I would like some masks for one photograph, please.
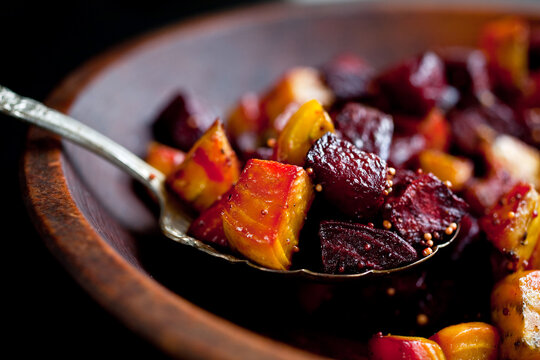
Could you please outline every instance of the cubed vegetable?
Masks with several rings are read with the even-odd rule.
[[[480,223],[488,238],[496,248],[506,255],[511,262],[513,269],[523,269],[531,255],[534,248],[538,240],[538,232],[537,227],[540,222],[540,218],[538,214],[540,211],[540,197],[531,184],[521,182],[516,185],[498,201],[484,217],[480,219]],[[533,231],[529,231],[532,227]]]
[[[525,85],[528,73],[528,58],[529,26],[524,20],[514,17],[510,17],[494,21],[484,26],[480,39],[480,45],[487,57],[490,68],[490,74],[494,80],[496,88],[500,89],[505,88],[522,89]]]
[[[185,158],[186,154],[180,150],[161,144],[157,142],[151,142],[148,148],[147,155],[145,159],[147,163],[148,163],[160,171],[166,176],[168,176],[182,163]]]
[[[368,345],[369,349],[369,360],[394,360],[398,359],[417,360],[445,360],[444,354],[439,344],[431,340],[420,337],[410,337],[389,335],[385,336],[378,334],[371,338]]]
[[[291,117],[278,137],[276,145],[274,149],[274,157],[277,161],[300,166],[304,165],[306,154],[315,141],[328,132],[334,132],[334,126],[330,117],[317,100],[311,100],[302,105]]]
[[[420,153],[419,158],[420,167],[426,172],[431,172],[442,181],[450,181],[452,190],[457,191],[462,190],[464,186],[471,178],[473,174],[473,162],[467,159],[453,156],[447,153],[435,150],[425,150]]]
[[[302,104],[310,100],[316,99],[325,107],[330,106],[334,100],[334,96],[331,90],[325,84],[319,71],[314,68],[308,67],[297,67],[289,70],[269,92],[263,97],[263,105],[267,116],[272,124],[275,118],[283,112],[289,104],[294,103]]]
[[[540,151],[526,144],[517,138],[507,135],[499,135],[492,141],[485,144],[484,151],[489,166],[495,171],[499,168],[506,170],[514,179],[521,180],[532,183],[535,187],[540,188]]]
[[[540,271],[532,271],[518,272],[507,276],[494,287],[491,297],[491,311],[493,323],[500,329],[501,335],[500,358],[511,360],[540,360]]]
[[[223,227],[222,215],[229,198],[232,188],[230,190],[216,200],[214,204],[207,209],[201,212],[201,213],[190,225],[187,232],[187,234],[211,245],[216,245],[222,248],[228,248],[229,246],[228,241],[225,235]]]
[[[173,192],[186,202],[191,205],[199,212],[209,207],[237,181],[240,171],[240,166],[237,158],[226,137],[221,121],[217,120],[192,147],[180,167],[168,177],[168,183]]]
[[[480,322],[473,322],[469,323],[463,323],[446,327],[435,334],[430,339],[438,343],[441,347],[447,360],[497,360],[498,356],[499,340],[498,330],[494,326]]]
[[[232,247],[249,259],[261,265],[274,269],[286,269],[290,267],[293,253],[297,250],[299,234],[314,196],[312,184],[306,171],[300,167],[272,161],[253,159],[248,161],[237,183],[233,189],[229,200],[223,213],[223,225],[226,237]]]

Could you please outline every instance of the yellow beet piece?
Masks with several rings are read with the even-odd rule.
[[[278,161],[300,166],[303,166],[306,154],[314,142],[328,132],[334,132],[334,126],[330,117],[317,100],[311,100],[302,105],[291,117],[282,131],[279,136],[274,151],[274,158]]]
[[[190,149],[184,161],[175,172],[170,175],[167,180],[169,186],[179,197],[199,211],[203,211],[209,207],[237,181],[240,173],[240,166],[235,153],[227,139],[221,121],[217,120]]]
[[[494,140],[484,147],[484,151],[489,164],[492,169],[502,168],[508,172],[515,179],[532,183],[538,189],[540,189],[540,151],[537,149],[512,136],[506,135],[499,135]]]
[[[324,83],[318,70],[310,67],[297,67],[286,72],[276,85],[264,96],[263,102],[266,115],[272,124],[275,118],[285,110],[289,104],[293,103],[302,104],[310,100],[315,99],[319,101],[323,106],[328,107],[334,102],[334,96],[332,92]]]
[[[500,359],[507,360],[540,360],[540,271],[534,270],[515,273],[507,276],[494,287],[491,297],[491,309],[492,321],[501,331]]]
[[[508,17],[488,23],[483,29],[480,39],[480,46],[486,55],[497,81],[501,85],[512,85],[520,89],[524,87],[528,74],[528,58],[529,26],[525,20],[515,17]]]
[[[314,196],[313,187],[306,171],[300,167],[267,160],[250,159],[247,163],[237,183],[234,187],[222,215],[224,233],[231,247],[252,261],[269,268],[283,270],[290,267],[293,253],[297,249],[299,234]]]
[[[470,160],[453,156],[444,152],[436,150],[424,150],[419,154],[420,167],[426,172],[431,172],[441,180],[444,181],[450,181],[452,185],[452,190],[458,191],[463,189],[465,183],[473,176],[473,164]]]
[[[514,270],[524,269],[528,264],[527,263],[532,254],[538,240],[540,218],[538,214],[540,211],[540,196],[530,183],[519,182],[497,202],[489,211],[485,216],[480,219],[480,224],[490,242],[510,259],[512,266]]]
[[[157,142],[151,142],[148,148],[146,159],[145,157],[146,162],[162,172],[166,176],[168,176],[174,172],[183,161],[185,158],[186,154],[179,149],[173,148]]]
[[[441,330],[429,338],[438,343],[442,349],[447,360],[496,360],[498,356],[499,338],[498,330],[494,326],[480,322],[473,322],[469,323],[463,323],[447,327]]]

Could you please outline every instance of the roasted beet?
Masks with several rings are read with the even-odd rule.
[[[336,57],[322,67],[321,71],[324,79],[329,88],[332,90],[338,101],[346,101],[358,99],[367,93],[369,83],[374,73],[374,69],[362,59],[352,54],[343,54]]]
[[[464,198],[470,206],[471,212],[477,216],[483,216],[490,207],[493,206],[502,195],[511,189],[515,181],[513,181],[509,173],[503,169],[501,169],[489,175],[484,178],[472,180],[464,193]]]
[[[424,245],[425,234],[430,234],[435,244],[439,241],[452,223],[458,223],[465,214],[468,206],[465,202],[453,194],[451,190],[436,177],[428,173],[420,173],[411,181],[410,176],[403,180],[410,181],[406,186],[404,182],[399,183],[386,199],[383,211],[383,219],[401,236],[415,246],[419,247]]]
[[[421,151],[425,149],[427,141],[424,136],[417,134],[412,136],[398,136],[393,139],[390,150],[390,155],[388,161],[391,166],[398,167],[409,167],[416,163],[417,158]]]
[[[478,103],[478,98],[490,90],[489,76],[488,72],[487,61],[484,54],[479,50],[460,47],[450,47],[441,49],[437,52],[443,61],[445,66],[445,71],[447,83],[457,89],[460,94],[460,103],[463,105]]]
[[[459,151],[465,154],[471,155],[477,153],[480,142],[499,133],[509,134],[520,138],[524,132],[523,126],[518,122],[512,109],[499,101],[496,101],[489,106],[480,105],[461,110],[452,111],[448,116],[451,126],[454,143]]]
[[[383,203],[384,199],[383,192],[386,185],[387,166],[385,161],[374,154],[361,151],[350,142],[339,138],[331,133],[327,133],[312,146],[306,157],[306,168],[312,168],[314,181],[320,189],[327,200],[345,214],[357,218],[362,218],[373,216]]]
[[[369,269],[385,269],[394,268],[417,259],[417,252],[409,243],[394,233],[386,230],[373,228],[362,224],[336,221],[325,221],[320,224],[319,235],[321,240],[322,258],[324,271],[330,273],[357,273]]]
[[[418,115],[423,115],[433,108],[441,99],[446,92],[447,86],[445,78],[444,65],[440,58],[432,52],[427,52],[419,56],[408,60],[386,71],[377,78],[376,84],[381,92],[382,96],[387,98],[392,111],[401,112]]]
[[[376,109],[359,104],[350,102],[336,116],[334,120],[337,131],[347,140],[351,142],[362,151],[374,153],[386,161],[389,155],[393,132],[393,121],[391,116]]]
[[[192,236],[206,243],[223,248],[229,248],[229,244],[224,232],[222,217],[222,213],[228,201],[231,191],[230,189],[229,191],[216,200],[212,206],[202,212],[190,225],[187,231],[188,235]]]
[[[153,132],[155,140],[187,152],[212,124],[215,118],[211,113],[202,106],[200,102],[190,95],[179,92],[175,96],[168,104],[153,123]]]

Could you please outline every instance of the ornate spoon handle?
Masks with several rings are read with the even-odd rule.
[[[164,175],[128,150],[105,136],[78,121],[66,115],[47,107],[43,104],[32,99],[23,97],[0,85],[0,111],[18,119],[48,130],[69,140],[105,158],[127,172],[149,188],[161,198],[163,191]]]

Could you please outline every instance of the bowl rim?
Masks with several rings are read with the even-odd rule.
[[[77,206],[68,185],[61,139],[45,131],[31,127],[28,132],[27,142],[21,164],[21,185],[26,206],[33,222],[49,250],[86,292],[106,310],[118,318],[130,329],[169,355],[179,358],[204,358],[227,359],[247,358],[268,359],[316,359],[320,357],[250,331],[201,308],[169,290],[133,266],[110,246],[94,229]],[[305,16],[307,11],[316,15],[331,11],[343,11],[350,7],[373,11],[427,11],[494,12],[508,10],[512,13],[530,15],[530,11],[539,12],[540,6],[529,1],[512,3],[472,2],[435,3],[423,1],[407,2],[393,1],[387,2],[368,1],[357,3],[319,4],[313,5],[282,3],[259,4],[195,17],[145,33],[118,45],[90,59],[66,77],[51,93],[44,103],[67,114],[80,93],[99,77],[100,73],[136,52],[175,37],[216,30],[221,27],[242,26],[276,20],[286,12],[288,17]],[[129,292],[129,297],[121,295]]]

